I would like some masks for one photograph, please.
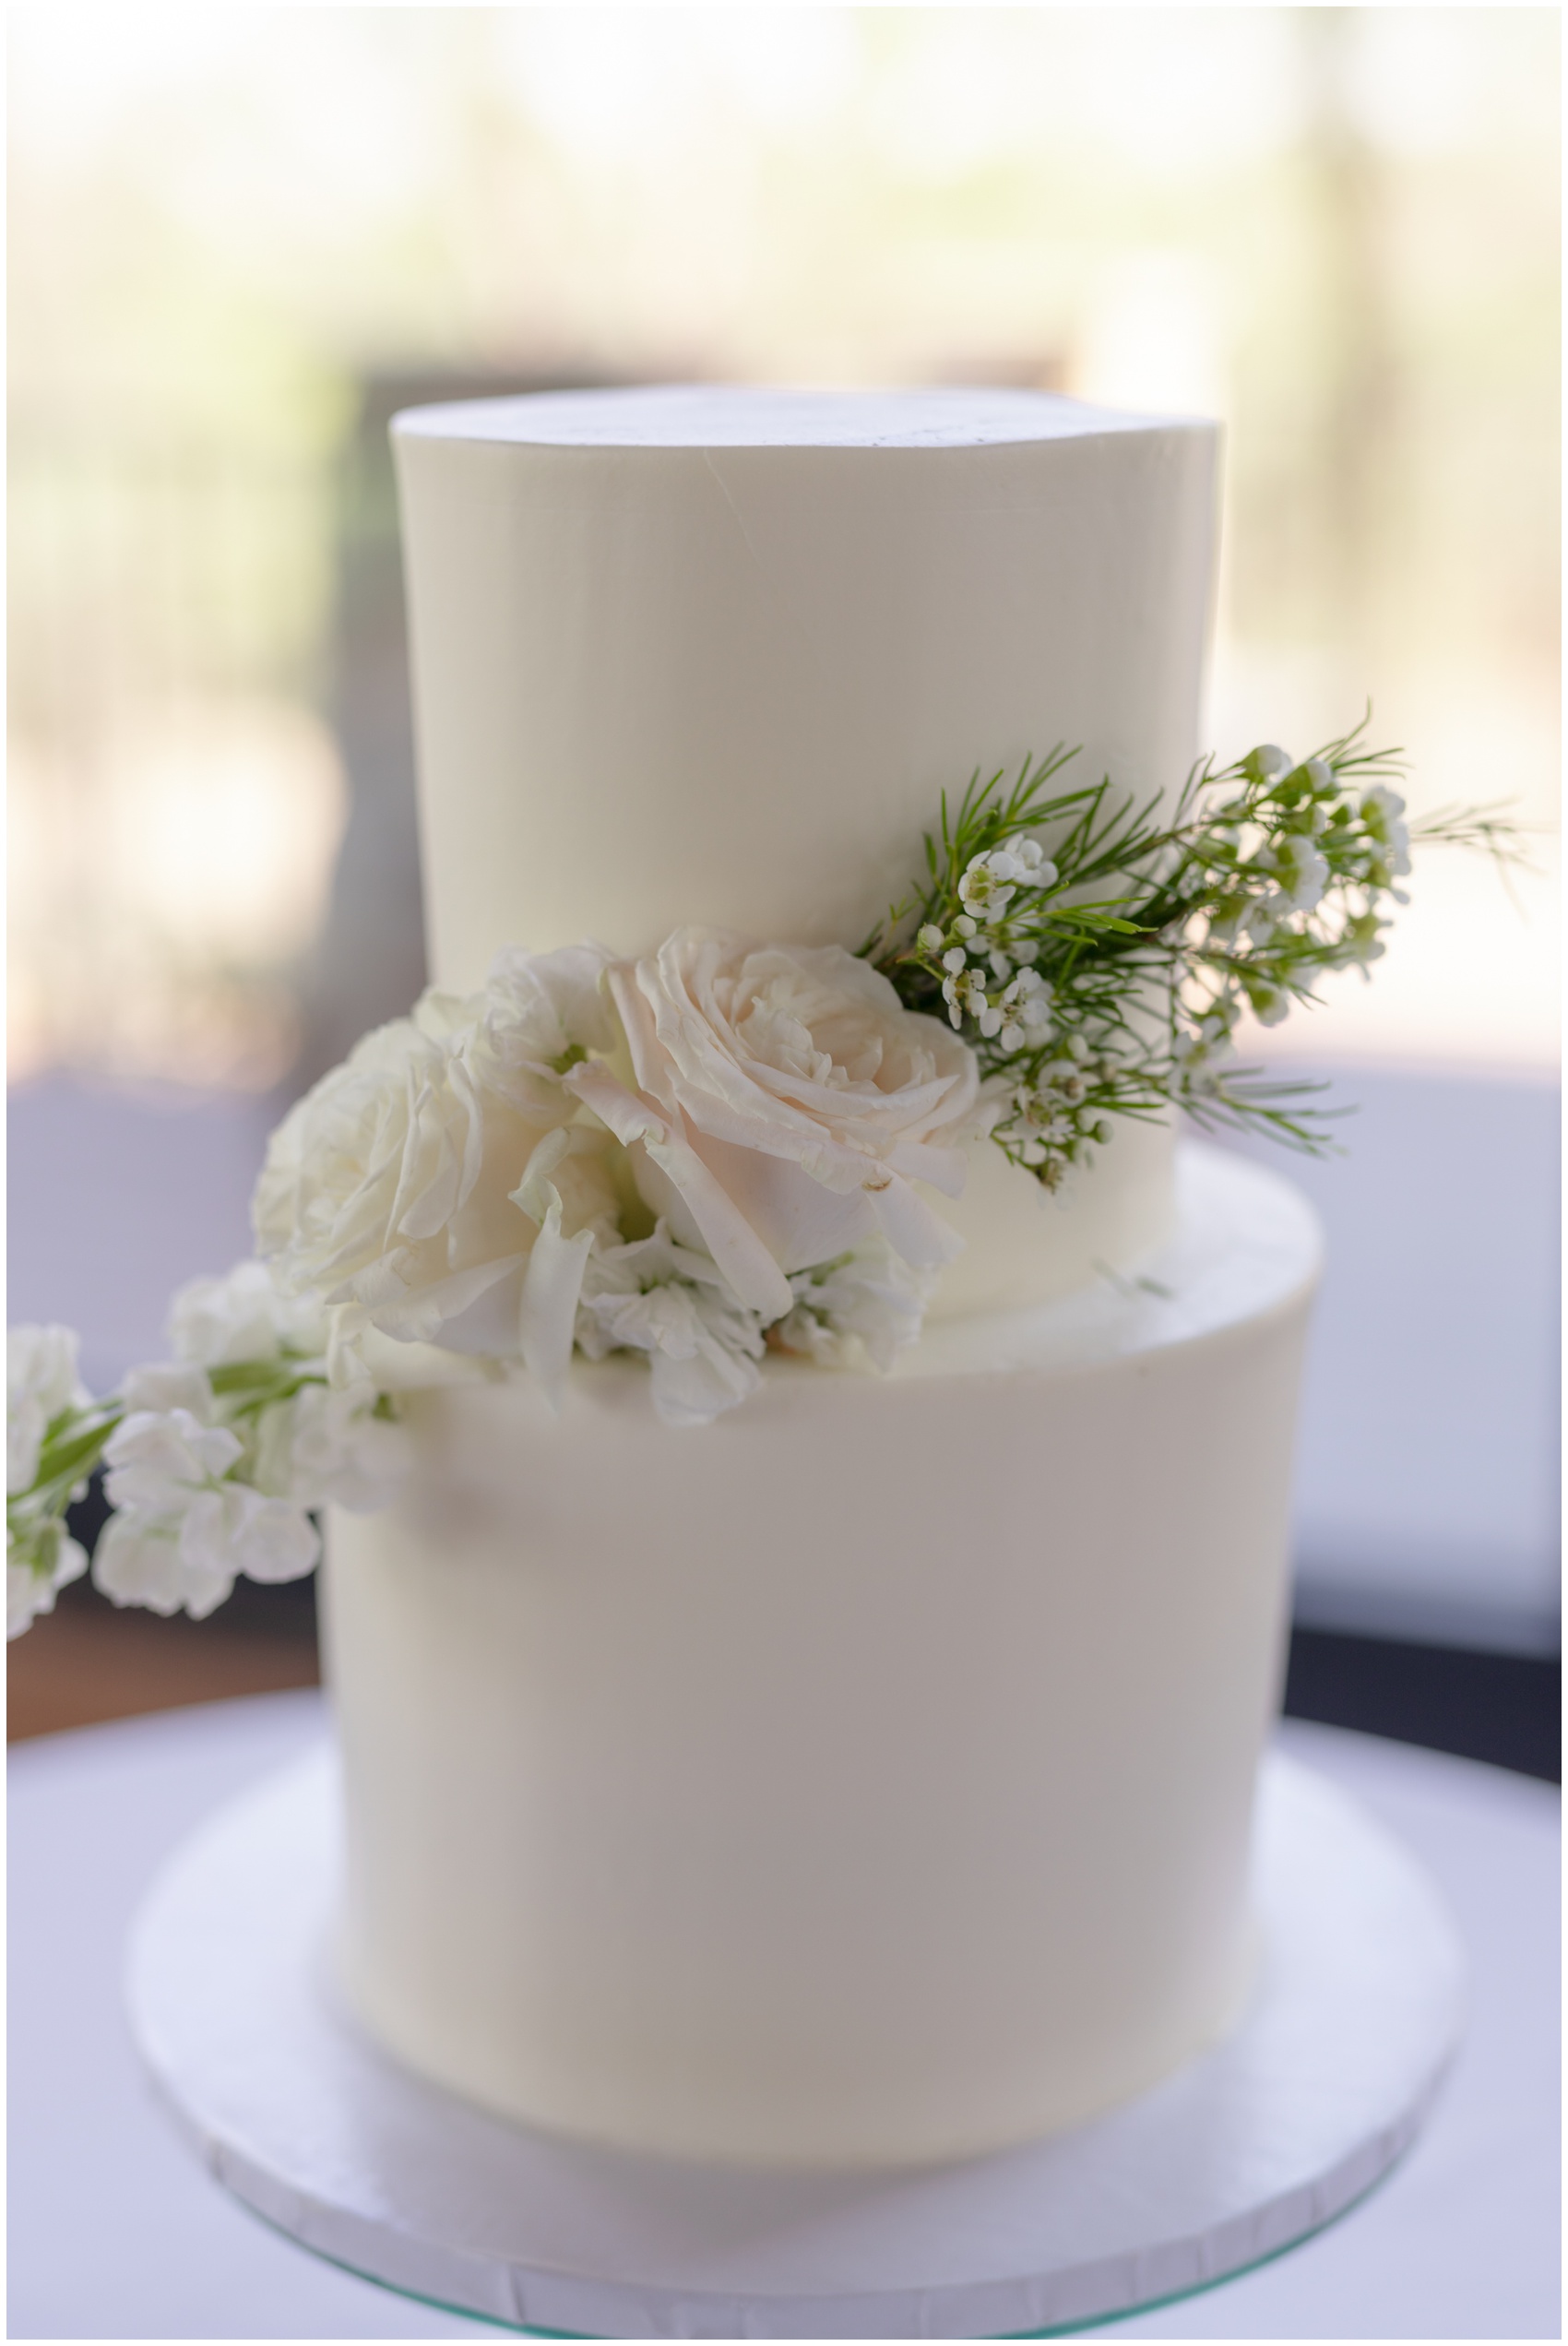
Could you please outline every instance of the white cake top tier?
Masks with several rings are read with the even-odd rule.
[[[1160,419],[1096,407],[1053,395],[1017,389],[914,389],[876,391],[671,385],[548,393],[426,407],[399,414],[393,428],[401,435],[560,447],[723,448],[956,448],[1149,430]]]
[[[684,921],[726,927],[766,940],[855,944],[921,868],[921,841],[944,791],[1063,743],[1082,746],[1075,771],[1141,793],[1179,784],[1195,754],[1212,565],[1217,428],[1203,422],[1138,419],[1025,391],[827,392],[671,387],[551,394],[412,411],[394,424],[407,548],[432,975],[449,986],[474,986],[503,944],[543,949],[591,935],[619,953],[645,951]]]
[[[1022,391],[850,392],[670,387],[552,394],[419,410],[395,421],[410,614],[430,967],[439,984],[470,990],[506,944],[542,950],[592,937],[623,957],[642,953],[690,922],[769,942],[857,945],[918,876],[943,793],[1064,743],[1082,752],[1069,773],[1144,796],[1180,785],[1196,753],[1214,540],[1217,427],[1199,422],[1134,418]],[[1047,1300],[1160,1243],[1170,1222],[1170,1134],[1126,1121],[1075,1186],[1070,1214],[1043,1214],[1039,1185],[985,1144],[974,1151],[964,1201],[946,1211],[967,1245],[940,1285],[938,1314]]]

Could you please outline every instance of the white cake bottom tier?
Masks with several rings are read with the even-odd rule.
[[[333,1518],[327,1570],[327,1656],[344,1758],[347,1838],[337,1959],[351,2004],[375,2037],[415,2069],[513,2118],[624,2148],[723,2161],[835,2165],[951,2159],[1049,2133],[1135,2095],[1221,2033],[1245,1999],[1254,1957],[1247,1889],[1254,1772],[1278,1690],[1285,1612],[1287,1503],[1300,1358],[1318,1248],[1311,1213],[1288,1185],[1233,1158],[1184,1149],[1177,1235],[1133,1282],[1109,1282],[1052,1306],[941,1327],[887,1380],[772,1364],[761,1394],[709,1428],[673,1432],[655,1421],[636,1364],[577,1372],[559,1422],[527,1387],[459,1387],[421,1404],[422,1461],[410,1496],[390,1516]]]

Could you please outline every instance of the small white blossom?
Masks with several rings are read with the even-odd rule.
[[[1005,911],[1016,892],[1015,879],[1019,868],[1006,850],[998,850],[973,857],[959,882],[958,893],[968,915],[980,915],[988,922],[997,920]]]
[[[1281,1023],[1288,1015],[1291,1006],[1290,996],[1285,989],[1265,980],[1252,978],[1247,984],[1248,998],[1253,1013],[1261,1024],[1270,1027]]]
[[[1277,841],[1270,863],[1286,905],[1300,912],[1313,911],[1321,900],[1329,879],[1329,870],[1325,858],[1309,835],[1289,831]]]
[[[870,1241],[839,1262],[793,1275],[790,1283],[797,1300],[792,1311],[768,1331],[768,1346],[826,1366],[861,1367],[869,1364],[885,1374],[900,1352],[917,1341],[935,1275],[910,1268],[883,1241]]]
[[[125,1414],[145,1413],[165,1414],[183,1409],[204,1426],[214,1423],[215,1404],[211,1385],[205,1370],[192,1360],[165,1364],[152,1364],[131,1369],[119,1387],[119,1399]]]
[[[363,1385],[340,1391],[312,1382],[288,1400],[264,1410],[257,1427],[252,1478],[258,1491],[311,1509],[332,1503],[356,1513],[374,1512],[391,1504],[410,1468],[410,1435],[401,1425],[374,1414],[375,1389]]]
[[[206,1616],[226,1599],[239,1572],[261,1581],[284,1581],[306,1575],[319,1559],[319,1538],[302,1508],[228,1480],[179,1490],[176,1504],[166,1506],[126,1505],[113,1518],[100,1540],[93,1565],[93,1582],[116,1603],[143,1605],[167,1615],[184,1607],[195,1619]]]
[[[653,1408],[664,1423],[683,1426],[704,1423],[749,1397],[758,1382],[757,1364],[765,1347],[759,1316],[740,1304],[709,1257],[672,1241],[662,1220],[650,1238],[597,1251],[588,1259],[577,1318],[577,1346],[595,1361],[618,1349],[643,1352],[649,1358]]]
[[[1361,969],[1363,976],[1370,976],[1370,963],[1384,956],[1386,950],[1379,933],[1389,924],[1380,919],[1375,912],[1370,911],[1347,919],[1341,940],[1341,945],[1347,960]]]
[[[944,942],[944,932],[932,923],[926,923],[919,930],[916,942],[922,950],[932,953],[939,951]]]
[[[161,1518],[139,1510],[125,1510],[113,1518],[99,1540],[93,1562],[93,1583],[116,1604],[144,1606],[167,1616],[184,1608],[195,1618],[203,1618],[224,1602],[232,1590],[236,1572],[227,1559],[215,1560],[200,1553],[187,1554],[182,1547],[179,1518]]]
[[[88,1556],[57,1518],[45,1518],[18,1531],[8,1527],[7,1550],[7,1640],[22,1635],[36,1617],[53,1611],[56,1590],[79,1578],[87,1567]]]
[[[1400,794],[1384,786],[1376,786],[1362,794],[1360,812],[1366,831],[1384,851],[1383,859],[1392,875],[1405,875],[1410,871],[1408,827],[1402,819],[1406,810],[1406,802]]]
[[[22,1326],[7,1330],[7,1493],[26,1491],[37,1474],[41,1449],[48,1425],[66,1410],[85,1408],[90,1399],[77,1372],[77,1338],[64,1326]]]
[[[213,1488],[243,1453],[240,1437],[225,1427],[204,1425],[189,1410],[177,1407],[168,1411],[137,1411],[127,1416],[103,1447],[107,1497],[112,1506],[160,1515],[181,1512],[197,1493]]]
[[[1231,1033],[1232,1010],[1227,1006],[1211,1009],[1199,1019],[1194,1029],[1178,1041],[1173,1054],[1186,1084],[1196,1091],[1210,1090],[1221,1070],[1235,1055]]]
[[[179,1289],[171,1306],[168,1324],[169,1340],[177,1359],[208,1367],[242,1361],[273,1359],[285,1351],[312,1358],[326,1352],[327,1316],[314,1295],[286,1296],[280,1292],[267,1265],[252,1259],[236,1266],[225,1276],[196,1279]]]
[[[1277,744],[1265,744],[1253,749],[1242,762],[1243,768],[1251,771],[1257,780],[1266,781],[1276,780],[1290,770],[1292,762],[1287,752]]]

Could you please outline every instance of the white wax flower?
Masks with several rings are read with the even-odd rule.
[[[43,1437],[51,1422],[67,1409],[86,1407],[89,1398],[77,1372],[77,1338],[72,1330],[58,1325],[20,1325],[7,1330],[7,1494],[25,1491],[36,1477]]]
[[[966,1163],[957,1141],[976,1106],[979,1075],[972,1054],[933,1019],[905,1010],[888,981],[842,947],[755,947],[731,935],[685,928],[637,965],[617,964],[608,981],[630,1045],[629,1083],[604,1063],[576,1067],[564,1080],[635,1154],[639,1188],[679,1241],[709,1253],[742,1304],[772,1320],[792,1308],[788,1274],[830,1258],[881,1231],[907,1261],[927,1268],[952,1258],[961,1243],[914,1188],[918,1180],[956,1197],[962,1188]]]
[[[177,1360],[211,1367],[244,1361],[273,1359],[285,1351],[305,1357],[318,1357],[327,1348],[327,1320],[315,1297],[284,1293],[267,1263],[246,1259],[223,1276],[199,1278],[182,1286],[172,1300],[168,1317],[169,1340]]]
[[[858,1367],[869,1364],[886,1373],[899,1353],[918,1340],[934,1277],[906,1265],[883,1240],[872,1240],[836,1263],[792,1276],[790,1285],[797,1300],[791,1312],[767,1332],[770,1346],[826,1366]]]
[[[252,1478],[258,1491],[313,1509],[331,1502],[353,1512],[372,1513],[391,1504],[410,1467],[410,1438],[404,1427],[373,1414],[376,1399],[374,1387],[337,1390],[309,1383],[290,1399],[264,1410],[257,1425]]]
[[[1378,785],[1362,794],[1360,811],[1368,834],[1384,850],[1389,872],[1394,875],[1406,875],[1410,871],[1408,826],[1402,819],[1407,807],[1404,797],[1385,786]]]
[[[540,1228],[515,1198],[542,1137],[579,1113],[559,1078],[529,1058],[519,1035],[526,1025],[481,995],[463,1005],[432,994],[409,1018],[377,1030],[298,1103],[273,1136],[252,1209],[259,1244],[287,1292],[309,1292],[331,1305],[355,1304],[383,1334],[462,1352],[514,1358],[520,1352],[525,1268]],[[583,1134],[552,1173],[564,1234],[615,1226],[615,1197],[599,1142]],[[573,955],[535,957],[531,964],[542,998],[553,1000],[552,975],[559,977],[563,1029],[602,1034],[602,1022],[584,1028],[582,971]],[[507,982],[517,991],[525,957],[517,957]]]
[[[703,1423],[746,1399],[756,1387],[764,1341],[760,1321],[738,1302],[709,1256],[675,1243],[662,1221],[649,1238],[595,1251],[588,1262],[577,1316],[577,1343],[588,1358],[598,1360],[617,1348],[645,1352],[649,1358],[653,1405],[661,1420],[675,1426]]]
[[[1320,903],[1330,875],[1327,862],[1309,834],[1290,831],[1280,839],[1273,853],[1272,868],[1287,907],[1297,911],[1311,911]]]

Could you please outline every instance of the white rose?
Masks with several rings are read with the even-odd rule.
[[[617,1024],[601,982],[613,961],[607,950],[590,943],[540,956],[508,947],[492,964],[466,1049],[469,1066],[481,1087],[501,1092],[540,1126],[548,1127],[564,1120],[560,1079],[591,1053],[610,1053],[618,1042]]]
[[[21,1326],[7,1330],[7,1493],[26,1491],[36,1476],[42,1442],[49,1424],[66,1409],[85,1408],[90,1399],[77,1374],[77,1339],[74,1332],[62,1326]]]
[[[576,1067],[564,1081],[637,1156],[638,1182],[647,1204],[668,1218],[676,1238],[708,1250],[742,1302],[772,1320],[793,1308],[788,1273],[826,1261],[881,1231],[904,1259],[924,1268],[950,1260],[962,1243],[915,1190],[917,1181],[957,1197],[966,1173],[960,1146],[978,1102],[978,1066],[968,1047],[938,1021],[904,1010],[888,981],[841,947],[754,947],[735,937],[687,928],[636,965],[617,965],[607,980],[629,1042],[629,1083],[603,1064]]]
[[[529,1352],[529,1266],[542,1225],[518,1202],[537,1150],[547,1149],[552,1178],[528,1190],[542,1219],[559,1208],[533,1284],[549,1285],[579,1271],[595,1228],[614,1229],[615,1197],[600,1141],[588,1133],[555,1137],[578,1109],[550,1064],[529,1054],[565,1033],[560,1058],[604,1030],[598,993],[586,996],[580,955],[508,958],[506,986],[529,997],[521,1008],[481,995],[468,1005],[429,995],[413,1015],[373,1032],[293,1109],[273,1137],[252,1209],[260,1249],[274,1259],[279,1284],[355,1310],[384,1335],[503,1358]],[[548,1032],[541,1003],[560,1012]],[[520,976],[526,966],[538,981],[530,992]]]

